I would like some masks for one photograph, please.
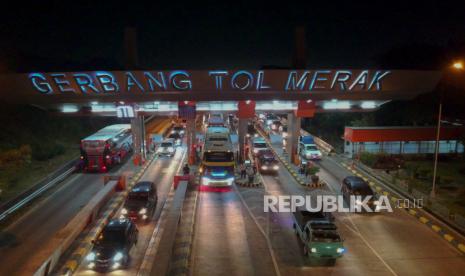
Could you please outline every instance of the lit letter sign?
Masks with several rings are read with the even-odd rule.
[[[52,74],[50,75],[53,79],[58,88],[62,93],[65,92],[76,92],[70,87],[70,82],[66,79],[66,75],[63,73],[59,73],[57,74]]]
[[[309,73],[309,71],[304,71],[303,75],[300,78],[296,84],[297,75],[297,71],[291,71],[288,76],[287,82],[285,88],[286,91],[299,89],[300,91],[304,90],[307,80]]]
[[[193,71],[175,70],[173,71],[116,71],[108,72],[104,71],[88,72],[82,72],[32,73],[27,76],[33,89],[41,94],[59,94],[63,93],[94,96],[104,94],[144,93],[145,94],[156,93],[161,96],[166,93],[185,91],[191,93],[212,93],[212,100],[216,98],[214,93],[233,93],[237,91],[254,92],[266,91],[275,94],[279,98],[279,93],[295,94],[328,93],[350,93],[382,91],[382,84],[388,82],[389,89],[395,88],[397,77],[391,78],[392,72],[384,70],[317,70],[313,71],[307,70],[263,70],[249,71],[245,70],[231,71],[227,70]],[[400,82],[404,81],[400,77]]]
[[[234,89],[245,90],[252,86],[253,86],[253,76],[250,72],[242,70],[243,71],[239,71],[234,74],[231,79],[231,85]],[[246,76],[247,80],[246,83],[241,85],[242,84],[238,82],[238,78],[242,76]]]
[[[119,90],[119,85],[116,83],[114,78],[112,74],[105,72],[99,72],[97,73],[96,74],[96,78],[99,82],[105,93],[106,92],[118,92]]]
[[[163,72],[158,72],[158,79],[157,79],[149,72],[144,72],[144,75],[148,83],[150,92],[154,92],[155,90],[154,84],[155,85],[162,90],[166,90],[166,84]]]
[[[92,81],[92,78],[87,74],[81,73],[77,73],[73,75],[73,77],[79,88],[81,92],[81,93],[85,94],[89,92],[88,88],[94,92],[97,93],[99,93],[99,91],[95,86]]]
[[[29,79],[30,79],[35,89],[40,93],[45,94],[51,93],[54,91],[48,82],[46,82],[46,79],[42,74],[38,73],[33,73],[29,75]]]
[[[126,72],[126,77],[127,91],[130,92],[132,87],[136,85],[142,93],[144,90],[143,86],[142,86],[131,72]]]
[[[210,71],[209,74],[209,76],[214,76],[215,78],[216,89],[218,90],[222,90],[222,83],[223,77],[228,75],[228,72],[226,71]]]
[[[265,90],[270,88],[270,86],[267,86],[263,84],[264,80],[264,71],[258,71],[257,82],[256,86],[256,90]]]
[[[192,89],[192,84],[189,78],[190,78],[190,74],[185,71],[176,71],[170,74],[170,82],[172,86],[176,89],[181,91],[190,90]],[[182,76],[186,78],[186,79],[177,80],[177,79]]]

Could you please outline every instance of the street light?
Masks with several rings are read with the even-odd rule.
[[[440,129],[441,125],[442,107],[442,100],[444,89],[444,84],[442,84],[439,91],[440,95],[439,107],[438,112],[438,118],[436,134],[435,149],[435,155],[433,171],[433,178],[432,189],[430,195],[431,198],[434,198],[436,195],[436,179],[437,171],[438,155],[439,149]],[[459,71],[463,70],[464,68],[462,61],[456,61],[451,66],[454,70]]]

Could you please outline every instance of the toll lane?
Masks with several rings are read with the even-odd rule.
[[[199,195],[193,248],[191,273],[194,275],[273,275],[274,271],[272,261],[266,245],[266,242],[255,225],[253,220],[248,215],[236,193],[230,189],[223,192],[214,192],[202,191]]]
[[[160,157],[156,159],[146,171],[139,181],[153,181],[157,188],[158,200],[156,210],[148,223],[138,223],[137,226],[139,232],[137,245],[130,251],[130,263],[128,268],[120,269],[108,272],[109,275],[136,275],[142,262],[145,253],[153,232],[159,220],[163,205],[167,198],[173,182],[174,175],[177,174],[185,159],[185,147],[179,147],[174,157]],[[88,263],[84,260],[81,264],[76,273],[76,275],[97,275],[101,273],[86,268]],[[119,217],[118,213],[115,217]]]

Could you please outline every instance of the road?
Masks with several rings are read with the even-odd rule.
[[[320,177],[328,183],[328,187],[323,189],[311,189],[299,185],[283,165],[276,176],[263,175],[264,188],[238,188],[240,196],[244,199],[247,205],[271,242],[272,250],[277,259],[280,275],[463,275],[465,268],[465,258],[447,242],[401,209],[396,209],[391,213],[385,212],[374,214],[335,213],[336,223],[343,238],[347,253],[332,266],[328,265],[311,266],[303,254],[303,246],[294,234],[292,214],[288,213],[264,213],[263,208],[263,195],[340,195],[340,181],[350,173],[326,156],[319,164],[321,168]],[[247,222],[249,216],[237,199],[238,195],[232,191],[221,193],[200,193],[193,251],[193,265],[191,269],[192,275],[268,275],[261,270],[263,262],[257,262],[256,257],[261,249],[262,261],[268,259],[269,254],[266,250],[262,236],[258,235],[253,222]],[[281,151],[282,145],[279,141],[273,146],[277,151]],[[268,269],[272,266],[268,261]]]
[[[23,215],[2,231],[0,242],[0,275],[15,275],[24,263],[28,262],[32,256],[31,252],[35,252],[42,246],[82,208],[103,186],[103,175],[94,173],[90,174],[79,173],[72,175],[51,192],[45,196],[42,200],[35,203]],[[114,168],[109,172],[112,174],[124,174],[131,176],[134,172],[134,165],[129,160],[118,168]],[[156,126],[168,123],[170,120],[162,119],[156,119],[151,122],[151,126]]]
[[[465,258],[455,249],[431,230],[420,223],[401,209],[394,209],[393,213],[366,214],[336,213],[337,223],[340,232],[343,237],[347,253],[339,259],[334,267],[310,267],[302,252],[302,246],[293,233],[292,224],[292,218],[289,213],[269,214],[263,212],[263,195],[266,193],[274,195],[304,195],[327,194],[339,194],[341,179],[350,174],[331,160],[325,158],[319,164],[322,169],[318,175],[330,185],[328,190],[311,190],[296,183],[284,167],[280,169],[278,176],[263,176],[266,189],[252,189],[240,188],[241,193],[264,228],[268,228],[268,233],[278,260],[281,275],[429,275],[462,275],[465,270]],[[279,150],[281,146],[277,145],[275,149]]]
[[[128,269],[111,271],[107,275],[136,275],[139,269],[153,232],[159,220],[162,208],[161,208],[168,196],[173,182],[173,177],[179,170],[185,159],[185,147],[178,148],[174,157],[161,157],[154,161],[142,176],[140,181],[153,181],[156,185],[157,189],[158,201],[156,210],[148,223],[144,224],[138,224],[139,233],[137,246],[130,251],[131,260]],[[99,275],[102,274],[86,268],[88,263],[84,260],[76,271],[75,275]],[[118,213],[115,217],[119,217]]]

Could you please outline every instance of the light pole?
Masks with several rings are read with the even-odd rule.
[[[444,85],[443,83],[440,87],[439,93],[440,100],[439,98],[438,119],[436,132],[435,151],[434,163],[433,172],[433,178],[432,189],[430,195],[431,198],[435,198],[436,194],[436,187],[437,169],[438,157],[439,149],[440,129],[441,125],[442,109],[442,100],[444,92]],[[453,63],[451,67],[455,70],[460,71],[458,70],[463,70],[464,66],[462,62],[458,61]]]

